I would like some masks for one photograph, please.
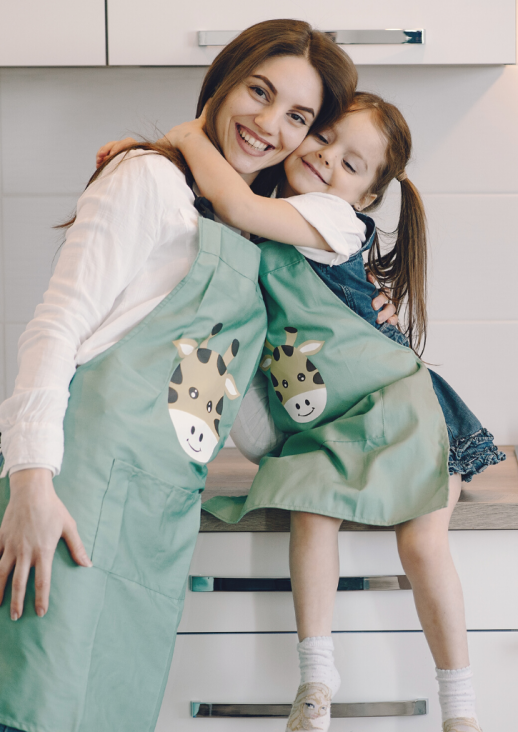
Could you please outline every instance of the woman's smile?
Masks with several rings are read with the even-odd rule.
[[[273,145],[267,142],[252,130],[238,123],[235,126],[238,143],[243,150],[249,154],[260,157],[268,151],[275,149]]]

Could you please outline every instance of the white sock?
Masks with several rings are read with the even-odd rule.
[[[469,667],[453,670],[446,670],[436,669],[437,676],[436,677],[439,683],[439,698],[442,714],[442,722],[452,719],[461,718],[473,719],[478,722],[475,707],[475,694],[472,683],[472,678],[473,674],[470,665]]]
[[[312,682],[320,682],[326,685],[331,691],[332,697],[338,691],[341,681],[340,676],[335,666],[333,654],[334,646],[332,638],[323,636],[324,637],[308,637],[298,644],[299,661],[301,676],[301,684]]]

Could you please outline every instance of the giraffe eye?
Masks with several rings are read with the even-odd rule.
[[[192,399],[197,399],[199,395],[199,393],[197,389],[193,387],[192,386],[189,390],[189,394]]]
[[[297,379],[301,382],[305,381],[305,377],[306,378],[304,373],[300,373],[297,375]]]
[[[284,380],[283,379],[282,384],[284,388],[288,388],[288,384],[287,380]]]
[[[207,411],[210,413],[212,410],[213,404],[212,406],[212,401],[209,401],[207,404]]]

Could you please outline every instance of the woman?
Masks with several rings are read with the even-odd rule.
[[[125,159],[102,166],[83,195],[45,299],[20,341],[20,370],[13,396],[0,407],[4,460],[0,494],[0,595],[6,594],[0,612],[0,728],[38,732],[61,729],[71,732],[154,729],[159,710],[181,612],[189,563],[199,523],[199,493],[203,488],[207,463],[223,443],[260,357],[265,331],[265,310],[257,287],[258,254],[254,246],[222,226],[199,220],[186,166],[177,151],[146,144],[143,152],[132,150]],[[347,55],[302,21],[280,20],[261,23],[242,33],[219,55],[207,74],[199,100],[199,110],[212,98],[207,130],[230,163],[256,191],[268,196],[279,180],[281,161],[299,145],[311,126],[331,124],[350,104],[357,74]],[[94,567],[85,573],[73,564]],[[51,569],[53,597],[49,608]],[[12,591],[6,580],[13,571]]]

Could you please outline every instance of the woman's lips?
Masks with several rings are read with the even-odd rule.
[[[324,179],[312,165],[307,162],[302,158],[301,158],[303,165],[315,176],[322,182],[326,185],[328,185],[326,181]]]
[[[245,126],[236,123],[235,128],[237,141],[242,150],[243,150],[248,154],[254,156],[261,157],[274,148],[274,146],[265,141]],[[248,136],[251,141],[255,141],[263,145],[267,146],[263,149],[255,147],[244,139],[244,135]]]

